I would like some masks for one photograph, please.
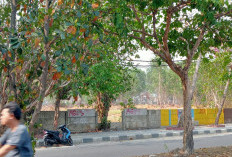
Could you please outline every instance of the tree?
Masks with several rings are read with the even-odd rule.
[[[116,99],[118,95],[127,91],[130,89],[130,79],[129,70],[127,67],[123,67],[118,60],[111,60],[106,57],[102,61],[102,62],[97,63],[90,67],[85,83],[87,86],[88,90],[90,90],[91,97],[92,97],[91,101],[96,103],[96,107],[98,112],[98,116],[101,124],[99,129],[108,129],[107,119],[112,100]]]
[[[148,90],[152,92],[157,94],[158,100],[157,104],[158,103],[160,105],[169,103],[169,99],[172,98],[174,105],[175,101],[174,100],[179,98],[181,95],[181,83],[179,77],[166,65],[162,66],[154,63],[148,70],[147,74],[147,78]]]
[[[224,88],[224,85],[226,80],[225,79],[228,74],[228,69],[227,67],[230,62],[230,54],[225,52],[222,52],[218,53],[218,51],[212,59],[212,57],[208,59],[203,59],[203,62],[201,63],[199,73],[200,73],[197,85],[197,89],[195,93],[194,99],[195,103],[200,102],[204,105],[207,106],[214,107],[218,107],[221,100]]]
[[[44,0],[37,1],[39,0],[32,1],[22,0],[15,4],[13,0],[12,1],[12,10],[6,1],[2,4],[3,8],[1,8],[2,13],[0,26],[1,40],[0,50],[2,56],[0,61],[1,63],[1,82],[2,89],[1,93],[2,98],[1,100],[3,105],[8,101],[17,101],[25,111],[32,113],[30,120],[30,131],[32,132],[43,102],[44,98],[55,91],[69,84],[71,76],[76,75],[87,66],[84,61],[84,58],[93,54],[97,55],[94,49],[90,48],[95,40],[98,40],[101,33],[91,22],[96,21],[100,14],[97,10],[98,4],[80,0],[76,3],[75,1],[65,1],[60,0],[56,1]],[[10,22],[12,23],[16,20],[16,29],[13,31],[8,28]],[[15,76],[13,82],[9,78],[10,75]],[[77,93],[73,87],[72,89],[73,93]],[[89,47],[88,51],[84,51],[86,47]],[[16,14],[20,17],[17,19],[15,18]],[[12,20],[8,18],[12,16]],[[15,11],[15,6],[17,7]],[[58,80],[63,80],[59,82]]]
[[[147,87],[146,86],[146,73],[143,71],[139,69],[131,69],[131,72],[130,70],[129,74],[131,78],[131,83],[130,87],[131,89],[125,93],[124,93],[119,97],[123,99],[127,99],[138,96],[143,92],[145,92]]]
[[[191,99],[189,96],[189,81],[188,72],[193,59],[197,56],[199,51],[203,54],[208,51],[211,46],[218,47],[222,42],[224,47],[232,44],[231,41],[231,34],[232,30],[230,17],[232,13],[232,7],[228,0],[222,1],[206,0],[208,1],[196,0],[176,0],[160,1],[156,0],[148,1],[149,0],[141,1],[136,0],[118,1],[111,0],[109,1],[105,1],[102,16],[106,16],[111,18],[104,18],[105,25],[101,28],[106,32],[126,38],[128,42],[136,40],[140,46],[149,49],[157,55],[180,77],[183,90],[184,124],[183,147],[184,151],[188,154],[192,154],[194,146],[191,115]],[[173,61],[176,55],[186,57],[185,64],[183,65],[179,65]],[[113,22],[114,27],[111,26]]]

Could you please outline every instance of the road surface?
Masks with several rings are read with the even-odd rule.
[[[141,155],[147,155],[165,152],[167,152],[176,148],[182,148],[182,137],[164,137],[166,138],[151,139],[135,140],[131,141],[115,142],[107,142],[101,143],[83,144],[79,145],[70,147],[68,146],[60,147],[44,148],[40,148],[36,149],[36,157],[131,157]],[[232,133],[227,133],[223,134],[219,134],[203,135],[194,136],[194,149],[201,148],[211,147],[218,146],[225,146],[232,145]]]

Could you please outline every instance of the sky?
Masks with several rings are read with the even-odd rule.
[[[146,65],[150,65],[152,63],[150,62],[145,62],[148,61],[152,61],[155,57],[155,55],[152,51],[148,50],[147,50],[143,49],[145,50],[140,50],[135,54],[136,56],[136,54],[140,56],[140,58],[136,58],[132,57],[133,60],[138,60],[134,62],[134,65],[139,65],[138,68],[146,72],[146,69],[150,66],[146,66]],[[140,61],[141,59],[141,63]]]

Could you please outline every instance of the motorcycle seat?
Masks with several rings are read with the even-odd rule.
[[[52,133],[57,134],[61,133],[59,131],[47,130],[45,131]]]

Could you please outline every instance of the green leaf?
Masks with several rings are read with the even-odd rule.
[[[82,15],[80,11],[77,11],[77,17],[79,17],[79,19]]]
[[[44,62],[46,60],[46,56],[43,54],[42,54],[41,58]]]

